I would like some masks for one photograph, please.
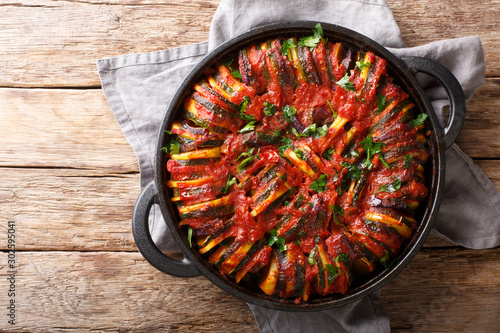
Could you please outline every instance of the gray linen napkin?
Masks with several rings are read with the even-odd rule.
[[[482,47],[478,37],[470,37],[436,42],[413,48],[405,48],[399,29],[387,4],[383,0],[331,1],[311,0],[305,6],[303,1],[263,0],[254,1],[234,0],[222,0],[214,17],[207,42],[156,52],[120,56],[115,58],[98,60],[98,68],[104,93],[125,135],[138,157],[140,167],[142,188],[153,179],[156,136],[167,105],[178,85],[193,66],[211,49],[228,39],[250,28],[269,23],[300,19],[338,24],[362,33],[384,45],[397,55],[419,55],[438,61],[452,71],[461,83],[467,99],[471,97],[484,81],[484,63]],[[445,239],[470,248],[485,248],[500,245],[500,195],[478,166],[454,144],[446,153],[447,166],[444,198],[435,226],[435,233]],[[361,300],[341,308],[305,314],[280,312],[250,305],[261,332],[302,332],[306,331],[365,332],[386,332],[390,329],[388,317],[383,310],[380,301],[380,293],[377,292]],[[154,209],[150,217],[150,227],[153,238],[160,249],[171,252],[179,250],[167,231],[158,209]],[[429,88],[426,92],[440,115],[448,100],[442,89]]]

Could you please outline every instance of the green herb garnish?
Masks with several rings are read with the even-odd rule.
[[[320,24],[321,23],[318,23],[313,30],[313,36],[308,36],[300,39],[298,43],[298,46],[304,46],[309,47],[312,51],[323,38],[323,30]]]
[[[334,118],[338,117],[337,116],[337,113],[334,109],[330,102],[327,100],[327,104],[328,104],[332,112]]]
[[[307,157],[303,151],[298,148],[294,148],[293,150],[295,154],[296,154],[298,158],[304,161],[308,160],[307,159]]]
[[[354,85],[355,84],[351,82],[349,77],[347,73],[346,73],[343,78],[336,82],[340,87],[347,91],[349,90],[355,92],[356,90]]]
[[[314,248],[310,253],[308,257],[308,261],[310,265],[315,265],[316,263],[315,258],[314,260],[315,253],[316,255],[317,248]]]
[[[276,105],[270,103],[266,101],[263,105],[264,105],[263,113],[265,117],[269,117],[275,115],[277,111],[277,109]]]
[[[180,144],[179,142],[172,139],[169,142],[169,147],[168,152],[171,154],[179,154],[180,150]],[[163,148],[162,149],[163,151]]]
[[[336,262],[341,262],[346,263],[348,262],[348,258],[347,254],[343,253],[339,254],[335,259]]]
[[[291,138],[283,137],[281,141],[282,143],[283,141],[284,145],[279,147],[278,149],[282,152],[283,152],[292,147],[293,145]]]
[[[192,227],[188,227],[188,233],[187,237],[188,237],[189,246],[192,247],[192,239],[193,231]]]
[[[238,172],[240,173],[248,167],[254,160],[254,156],[249,156],[249,157],[245,159],[239,164],[238,168]]]
[[[405,154],[404,161],[404,169],[408,169],[411,165],[413,161],[413,158],[411,154],[407,154],[406,156]]]
[[[237,179],[234,177],[229,176],[227,180],[226,184],[223,190],[223,194],[227,194],[228,193],[231,186],[236,183]]]
[[[283,111],[283,115],[286,121],[290,123],[293,122],[293,118],[292,118],[297,112],[297,111],[294,106],[285,105],[282,110]]]
[[[348,170],[348,174],[347,172],[346,177],[355,180],[360,179],[361,175],[361,171],[358,166],[357,166],[346,161],[342,161],[340,165]]]
[[[413,128],[418,126],[423,125],[424,121],[428,118],[428,115],[424,113],[420,113],[417,117],[418,118],[410,120],[410,126]]]
[[[371,64],[369,61],[363,62],[365,61],[357,61],[356,64],[357,68],[360,68],[358,69],[363,70],[365,68],[369,68]]]
[[[318,128],[316,124],[312,124],[305,128],[299,135],[299,137],[304,137],[311,136],[315,138],[323,137],[327,134],[328,128],[326,124]]]
[[[385,108],[386,106],[386,96],[382,95],[381,93],[377,93],[377,109],[380,114]]]
[[[363,164],[363,168],[370,170],[373,165],[371,161],[371,158],[376,154],[380,153],[381,149],[384,145],[381,143],[374,143],[370,134],[361,142],[361,146],[365,151],[367,156],[365,161]]]
[[[281,48],[282,55],[287,56],[288,56],[289,50],[291,48],[293,48],[297,46],[294,42],[292,38],[284,40],[284,41]]]
[[[330,148],[324,152],[322,156],[326,159],[330,161],[332,161],[332,157],[330,156],[336,151],[332,148]]]
[[[280,236],[278,237],[275,229],[271,230],[270,229],[269,235],[270,233],[270,237],[268,240],[268,246],[271,246],[275,244],[277,245],[280,252],[284,252],[286,249],[285,239],[284,238]]]
[[[239,159],[244,157],[248,157],[252,155],[255,148],[253,147],[251,148],[246,152],[241,153],[235,161],[235,162],[239,160]]]
[[[328,175],[324,174],[323,174],[319,176],[317,180],[313,181],[310,186],[310,189],[319,193],[320,193],[324,192],[327,188]]]
[[[249,103],[250,104],[251,104],[251,100],[250,100],[249,96],[245,96],[244,100],[240,103],[239,117],[243,120],[248,121],[254,121],[256,120],[254,116],[246,114],[246,109]]]
[[[329,286],[331,286],[336,278],[340,275],[342,274],[342,270],[338,268],[333,264],[326,264],[326,269],[328,273],[328,280]]]
[[[245,133],[250,132],[255,130],[256,121],[251,121],[245,125],[239,132],[241,133]]]
[[[395,179],[394,181],[389,184],[384,184],[380,186],[378,190],[375,194],[379,193],[380,192],[385,192],[389,193],[394,192],[400,189],[402,184],[401,180],[399,179]]]

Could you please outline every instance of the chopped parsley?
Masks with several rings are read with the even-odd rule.
[[[254,156],[249,156],[249,157],[245,159],[239,164],[238,168],[238,172],[240,173],[248,167],[254,160]]]
[[[360,179],[361,175],[361,171],[358,166],[357,166],[346,161],[342,161],[340,165],[348,170],[348,174],[347,172],[346,177],[355,180]]]
[[[272,246],[272,245],[276,244],[280,252],[284,252],[286,250],[285,239],[282,237],[281,236],[277,236],[277,233],[275,229],[269,231],[270,236],[268,240],[268,246]]]
[[[357,61],[356,64],[357,68],[360,68],[358,69],[363,70],[365,68],[369,68],[371,64],[369,61],[363,62],[365,61]]]
[[[391,169],[391,167],[386,161],[382,153],[379,153],[378,156],[379,159],[383,166],[384,165],[387,169]]]
[[[399,179],[395,179],[394,181],[389,184],[384,184],[380,186],[378,190],[375,194],[379,193],[380,192],[385,192],[389,193],[394,192],[400,189],[402,184],[401,180]]]
[[[297,111],[294,106],[285,105],[282,110],[283,111],[283,115],[286,121],[290,123],[293,122],[293,118],[292,118],[297,112]]]
[[[423,125],[424,121],[428,118],[428,115],[424,113],[420,113],[417,117],[418,118],[410,120],[410,126],[413,128],[418,126]]]
[[[328,175],[324,174],[323,174],[319,176],[317,180],[313,181],[310,186],[310,189],[319,193],[320,193],[324,192],[327,188]]]
[[[382,95],[381,93],[377,93],[377,109],[380,114],[385,108],[386,106],[386,96]]]
[[[254,156],[252,155],[255,148],[252,147],[246,152],[241,153],[235,161],[235,162],[239,160],[241,158],[245,158],[240,163],[238,167],[238,172],[241,173],[244,169],[245,171],[246,167],[254,161]]]
[[[270,103],[266,101],[263,105],[264,105],[263,113],[265,117],[269,117],[275,115],[277,111],[277,109],[276,105]]]
[[[281,141],[282,143],[283,141],[284,145],[279,147],[278,149],[282,152],[286,151],[287,149],[292,148],[293,144],[291,139],[286,137],[283,137]]]
[[[245,133],[250,132],[255,130],[256,121],[251,121],[245,125],[239,132],[241,133]]]
[[[225,187],[223,189],[223,194],[227,194],[228,193],[231,186],[236,183],[237,179],[234,177],[229,176],[226,183]]]
[[[326,264],[326,269],[328,273],[328,282],[329,286],[331,286],[336,278],[340,275],[342,274],[342,270],[336,267],[336,265],[332,264]]]
[[[192,239],[193,231],[192,227],[189,227],[188,229],[188,233],[187,237],[188,237],[189,246],[192,247]]]
[[[248,157],[252,155],[255,148],[253,147],[251,148],[246,152],[241,153],[235,161],[235,162],[239,160],[240,158],[244,157]]]
[[[330,161],[332,161],[332,157],[330,156],[336,151],[332,148],[330,148],[324,152],[322,156],[326,159]]]
[[[316,255],[317,248],[314,248],[310,253],[308,257],[308,261],[310,265],[315,265],[316,263],[315,258],[314,260],[315,253]]]
[[[349,77],[347,73],[340,79],[340,80],[336,82],[340,87],[347,91],[353,91],[355,92],[356,90],[353,82],[351,82]]]
[[[289,52],[289,49],[292,48],[296,47],[296,46],[292,38],[284,40],[284,41],[281,48],[282,55],[287,56],[288,56]]]
[[[411,154],[407,154],[406,156],[405,154],[404,161],[404,169],[408,169],[411,165],[413,160],[413,158]]]
[[[336,263],[337,262],[341,261],[340,262],[346,263],[348,262],[348,258],[347,254],[343,253],[339,254],[335,259]]]
[[[365,151],[367,156],[365,162],[363,163],[363,167],[369,170],[370,170],[373,165],[371,161],[371,158],[376,154],[377,154],[381,153],[381,149],[384,145],[381,143],[374,143],[370,134],[361,142],[361,146]]]
[[[299,159],[304,160],[302,161],[306,161],[307,159],[307,157],[303,151],[298,148],[294,148],[293,151]]]
[[[320,127],[318,127],[315,123],[305,128],[299,135],[299,137],[304,137],[311,136],[315,138],[316,139],[320,137],[324,137],[327,133],[328,129],[328,127],[326,124]]]
[[[334,118],[338,117],[337,116],[337,113],[334,109],[330,102],[327,100],[327,104],[328,104],[332,112]]]
[[[162,149],[161,150],[166,153],[175,154],[179,154],[180,150],[180,146],[181,146],[179,142],[175,140],[171,139],[170,139],[169,143],[169,147],[162,147]]]
[[[246,114],[246,109],[249,103],[250,105],[251,103],[251,101],[249,97],[247,96],[246,95],[244,99],[240,104],[239,116],[242,120],[249,121],[255,121],[255,117],[251,115]]]
[[[323,30],[320,24],[321,23],[318,23],[313,30],[313,34],[314,35],[301,38],[298,43],[298,46],[302,46],[309,47],[312,51],[323,38]]]
[[[338,225],[340,225],[340,222],[338,216],[342,216],[342,218],[345,214],[344,209],[340,206],[336,204],[337,205],[334,205],[330,204],[330,208],[333,214],[333,216],[334,222]]]
[[[231,75],[236,78],[240,80],[241,82],[242,77],[241,72],[240,74],[239,70],[233,69],[231,71]]]

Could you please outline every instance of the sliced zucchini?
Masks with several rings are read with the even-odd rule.
[[[365,214],[365,218],[369,220],[377,222],[382,224],[397,231],[399,234],[405,238],[411,237],[416,222],[413,218],[402,215],[397,213],[393,210],[386,209],[388,210],[382,210],[379,212],[370,211]]]
[[[221,198],[206,202],[196,204],[188,206],[183,206],[178,209],[181,219],[192,217],[221,217],[227,214],[234,212],[234,208],[229,195]]]
[[[276,256],[277,250],[276,250],[271,253],[271,257],[270,264],[268,265],[263,273],[263,277],[259,284],[260,289],[267,295],[273,295],[275,292],[278,279],[279,271],[278,261]]]
[[[215,179],[211,176],[208,177],[195,179],[194,179],[175,181],[177,180],[171,180],[167,181],[167,186],[171,188],[193,188],[201,186],[205,184],[211,183]]]
[[[170,158],[177,160],[186,160],[199,159],[216,158],[220,157],[221,152],[221,148],[219,147],[215,147],[211,148],[208,148],[187,152],[176,154],[170,154]]]

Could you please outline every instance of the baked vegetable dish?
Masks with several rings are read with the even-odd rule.
[[[325,38],[318,24],[309,37],[279,37],[251,44],[209,68],[193,87],[171,128],[169,146],[165,148],[171,201],[177,206],[181,225],[189,242],[223,276],[268,295],[298,303],[327,295],[346,294],[356,281],[379,268],[388,267],[404,242],[411,238],[417,226],[415,211],[427,194],[424,178],[424,166],[428,157],[427,138],[424,125],[427,116],[417,110],[407,94],[396,84],[388,73],[385,60],[373,54]]]

